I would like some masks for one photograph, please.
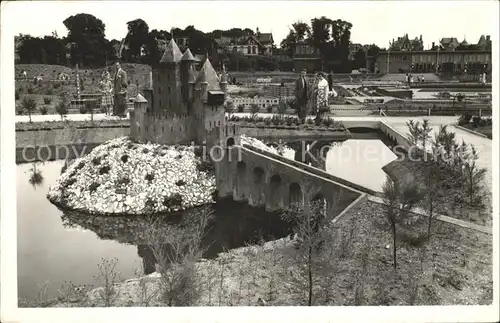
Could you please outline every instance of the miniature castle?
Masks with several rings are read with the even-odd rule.
[[[152,68],[152,77],[150,88],[144,90],[144,96],[138,95],[134,104],[134,110],[131,114],[131,138],[138,142],[151,142],[160,144],[173,145],[177,144],[184,145],[205,145],[209,147],[216,145],[226,146],[239,143],[239,125],[228,125],[225,116],[224,105],[227,88],[227,76],[224,66],[219,78],[208,57],[198,73],[195,68],[195,58],[188,48],[183,54],[173,39],[166,47],[165,51],[159,63]]]

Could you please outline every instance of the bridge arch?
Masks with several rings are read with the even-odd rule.
[[[241,161],[239,161],[238,163],[237,161],[236,172],[236,180],[235,191],[233,195],[236,201],[237,200],[242,200],[247,198],[249,194],[247,188],[248,190],[247,177],[248,179],[247,170],[247,166],[245,162]]]
[[[288,197],[289,195],[289,201],[288,205],[290,208],[294,208],[294,206],[301,205],[303,204],[303,194],[301,186],[297,183],[291,183],[289,186],[289,192]]]
[[[235,145],[235,139],[233,137],[229,137],[226,142],[226,146],[229,147],[233,147],[231,146]]]
[[[266,205],[269,211],[273,211],[279,209],[283,207],[283,181],[280,175],[276,174],[270,178],[269,187],[269,197],[266,201]]]
[[[253,181],[251,187],[250,201],[249,201],[251,205],[257,206],[265,204],[265,183],[266,181],[265,176],[265,171],[261,167],[257,166],[258,167],[254,167],[252,174]]]

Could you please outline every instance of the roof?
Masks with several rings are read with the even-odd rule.
[[[189,48],[184,52],[184,53],[181,59],[183,61],[195,61],[195,59],[191,52]]]
[[[176,63],[181,61],[182,57],[182,53],[179,48],[175,42],[173,38],[172,38],[168,45],[166,46],[165,51],[160,61],[160,63]]]
[[[259,41],[263,44],[266,44],[273,43],[273,40],[272,33],[260,33],[257,37]]]
[[[212,66],[212,65],[209,59],[206,59],[205,62],[199,72],[196,81],[197,85],[199,83],[208,83],[208,90],[220,90],[219,79],[216,72]]]
[[[229,37],[222,36],[222,37],[215,39],[215,42],[220,46],[226,46],[231,44],[233,39]]]
[[[135,99],[135,102],[138,103],[147,103],[148,101],[140,94],[138,94]]]
[[[195,57],[195,61],[201,62],[202,61],[205,59],[205,55],[201,54],[195,54],[194,57]]]

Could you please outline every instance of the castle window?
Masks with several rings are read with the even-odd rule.
[[[212,124],[210,120],[209,124],[209,128],[211,128]]]
[[[181,125],[180,127],[180,131],[184,130],[183,129]]]
[[[173,127],[171,127],[171,132],[173,132]]]
[[[171,91],[171,88],[169,86],[168,88],[168,92],[170,95]]]
[[[161,94],[161,86],[159,86],[158,89],[159,94]]]
[[[220,119],[218,122],[218,126],[220,126]]]
[[[164,126],[162,124],[162,132],[164,132]]]

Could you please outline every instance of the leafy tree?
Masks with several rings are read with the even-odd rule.
[[[281,43],[280,45],[284,50],[288,56],[292,57],[294,56],[295,48],[296,44],[303,41],[309,37],[311,33],[311,29],[307,23],[300,21],[298,21],[294,23],[293,22],[292,27],[289,31],[289,33]]]
[[[357,51],[354,56],[354,62],[353,67],[356,69],[366,68],[366,55],[364,50],[362,49],[361,49]]]
[[[128,31],[124,41],[128,48],[123,52],[124,61],[131,62],[137,63],[141,62],[143,52],[145,54],[146,49],[149,39],[149,26],[144,20],[140,19],[136,19],[131,21],[127,22]]]
[[[67,115],[69,108],[70,103],[68,97],[67,93],[62,93],[60,102],[56,105],[56,109],[57,113],[61,116],[61,120],[63,120],[65,115]]]
[[[311,43],[314,47],[318,49],[323,59],[325,59],[327,54],[326,50],[326,46],[330,39],[330,30],[332,26],[333,20],[329,19],[324,16],[320,18],[315,18],[311,20]]]
[[[256,104],[251,104],[250,107],[250,111],[252,116],[251,116],[254,121],[256,120],[256,117],[260,110],[260,107]]]
[[[113,50],[110,43],[105,38],[105,25],[101,20],[90,14],[81,13],[69,17],[62,22],[68,30],[68,35],[66,39],[67,43],[70,44],[71,62],[73,65],[78,64],[81,66],[105,66],[107,56],[112,54]]]
[[[28,113],[29,119],[30,124],[32,121],[31,117],[32,113],[36,111],[37,107],[37,105],[36,101],[32,98],[24,97],[21,104],[22,109],[27,113]]]
[[[230,101],[229,101],[224,104],[224,107],[225,111],[230,119],[231,115],[234,111],[235,110],[234,103]]]

